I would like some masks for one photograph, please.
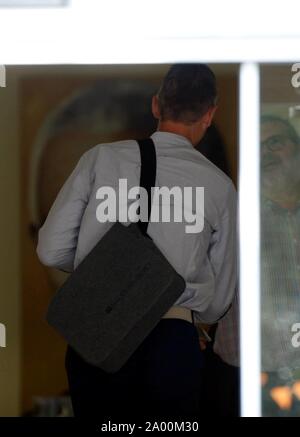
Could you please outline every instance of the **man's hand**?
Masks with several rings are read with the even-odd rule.
[[[207,343],[211,341],[211,339],[208,333],[212,325],[209,325],[201,323],[197,323],[196,326],[199,336],[199,342],[201,350],[205,350],[207,346]]]

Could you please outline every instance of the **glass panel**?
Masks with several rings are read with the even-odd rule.
[[[151,100],[168,68],[168,64],[142,65],[102,65],[74,65],[6,66],[6,87],[0,89],[0,133],[3,140],[1,146],[0,173],[4,182],[0,186],[1,198],[6,199],[9,186],[9,200],[0,219],[0,228],[5,230],[1,235],[0,258],[0,416],[63,416],[71,414],[68,399],[68,383],[64,363],[66,345],[59,335],[46,323],[45,317],[50,298],[65,279],[65,273],[42,266],[36,254],[37,232],[61,187],[83,153],[96,144],[132,138],[143,138],[155,131],[157,124],[151,113]],[[206,402],[200,414],[233,415],[238,408],[238,340],[235,335],[238,324],[238,306],[234,305],[234,310],[230,312],[218,331],[219,347],[211,342],[207,343],[206,354],[207,363],[205,377]],[[236,182],[237,150],[237,124],[238,66],[230,64],[215,64],[211,66],[217,77],[220,104],[213,124],[196,148]],[[213,339],[214,331],[212,327],[209,334]]]
[[[300,64],[263,65],[261,71],[261,118],[260,122],[261,166],[261,328],[262,352],[262,410],[264,416],[300,416],[300,138]]]

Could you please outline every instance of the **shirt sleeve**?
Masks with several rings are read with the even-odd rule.
[[[225,315],[231,304],[234,298],[237,278],[237,219],[236,190],[231,182],[226,196],[220,221],[218,228],[214,230],[209,248],[208,255],[213,271],[215,281],[213,298],[207,309],[200,313],[195,313],[195,319],[200,322],[209,324],[213,324]]]
[[[88,166],[87,152],[81,158],[73,171],[64,184],[52,206],[48,215],[43,225],[39,231],[38,237],[37,254],[41,262],[47,266],[70,272],[74,270],[74,261],[79,231],[82,217],[87,205],[91,189],[89,165]]]

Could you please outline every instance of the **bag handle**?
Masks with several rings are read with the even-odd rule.
[[[148,199],[148,220],[143,223],[140,219],[137,223],[142,233],[150,238],[147,234],[147,230],[151,214],[152,199],[151,192],[151,187],[155,187],[156,173],[156,165],[157,167],[156,152],[154,143],[151,138],[146,138],[148,139],[137,140],[139,146],[141,159],[140,187],[146,188]]]

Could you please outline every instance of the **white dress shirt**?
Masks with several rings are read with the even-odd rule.
[[[234,298],[232,305],[230,309],[224,317],[219,321],[216,332],[215,337],[213,348],[215,353],[226,363],[233,366],[240,367],[240,331],[239,296],[239,292],[237,291]]]
[[[149,222],[148,233],[156,245],[186,282],[186,289],[174,304],[185,307],[194,311],[195,321],[213,323],[223,315],[233,300],[236,281],[236,192],[232,182],[226,175],[196,150],[187,138],[176,134],[157,131],[151,137],[154,142],[157,156],[156,186],[178,187],[204,187],[204,227],[201,233],[186,233],[186,222]],[[37,252],[40,259],[45,265],[72,272],[113,224],[112,222],[100,223],[96,217],[96,211],[99,201],[96,197],[97,190],[103,186],[112,186],[117,190],[120,178],[127,179],[128,188],[139,186],[140,172],[140,152],[135,140],[128,140],[97,145],[84,154],[60,191],[39,234]]]

